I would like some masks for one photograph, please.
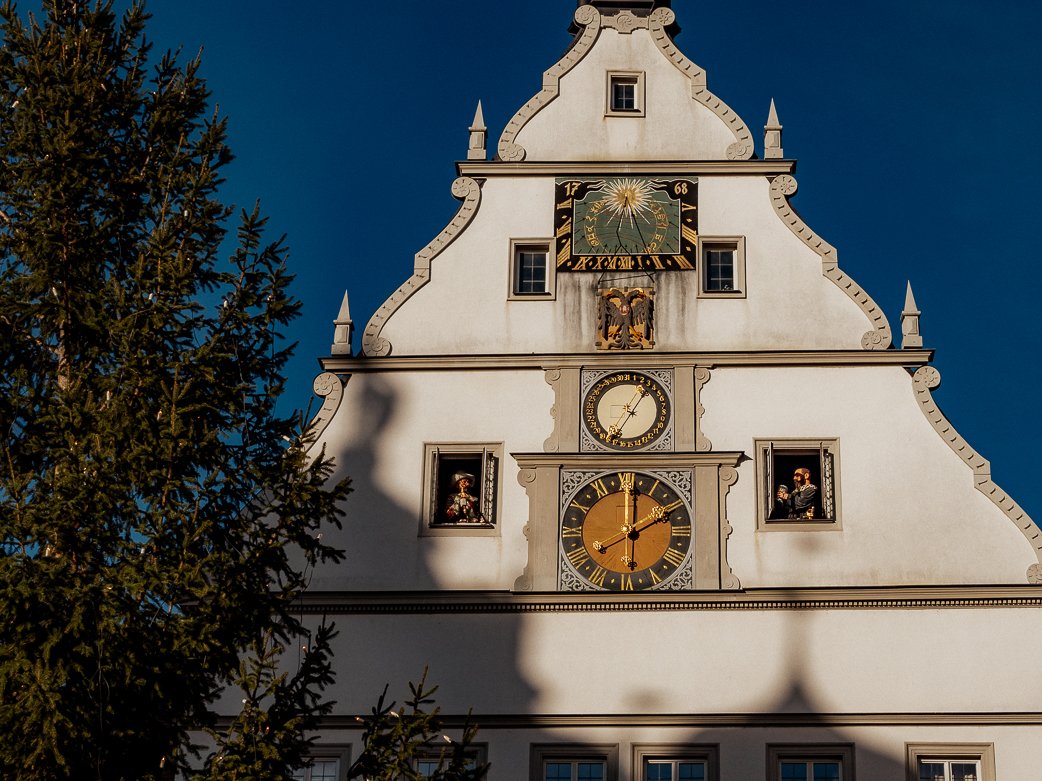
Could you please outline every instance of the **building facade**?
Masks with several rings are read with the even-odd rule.
[[[346,301],[315,389],[323,399],[316,442],[354,482],[343,530],[330,533],[348,560],[316,571],[302,610],[338,622],[336,710],[319,737],[322,772],[342,777],[359,742],[357,715],[366,713],[386,682],[400,687],[427,667],[450,725],[472,710],[480,731],[476,753],[498,781],[693,781],[704,779],[1009,779],[1034,777],[1042,760],[1042,678],[1034,640],[1042,636],[1042,536],[1030,517],[991,480],[989,462],[960,437],[931,397],[941,378],[921,337],[910,286],[898,328],[838,264],[837,251],[802,220],[791,203],[798,187],[773,103],[761,136],[709,90],[706,73],[675,46],[676,14],[663,0],[580,2],[573,19],[574,41],[491,146],[479,107],[451,193],[462,205],[447,227],[415,256],[414,274],[377,311],[354,346]]]

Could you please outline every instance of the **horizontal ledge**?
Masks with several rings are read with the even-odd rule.
[[[308,592],[293,604],[293,612],[316,614],[398,614],[669,611],[728,610],[937,609],[1042,608],[1042,587],[1029,585],[951,585],[943,586],[846,587],[752,589],[731,591],[645,592],[622,594],[615,592],[543,593],[513,593],[505,591],[361,592]]]
[[[1005,713],[805,713],[795,714],[773,713],[697,714],[619,714],[597,715],[576,714],[512,715],[472,715],[468,723],[478,726],[480,730],[558,727],[732,727],[810,727],[863,726],[1036,725],[1042,724],[1042,713],[1030,712]],[[323,727],[362,728],[356,717],[334,717],[323,720]],[[467,723],[467,716],[438,714],[443,727],[458,728]]]
[[[625,456],[625,469],[653,468],[691,468],[701,466],[736,466],[746,454],[740,451],[676,452],[649,452],[636,450],[630,451],[562,453],[550,452],[510,453],[521,468],[556,467],[581,469],[585,471],[604,470],[619,470],[619,456]]]
[[[677,174],[715,174],[768,175],[791,174],[796,170],[796,160],[756,160],[740,161],[721,160],[717,161],[626,161],[622,162],[600,161],[501,162],[472,162],[460,161],[456,163],[458,175],[474,178],[533,176],[619,175],[652,174],[672,175]]]
[[[439,714],[439,721],[444,728],[457,729],[468,723],[475,725],[483,732],[491,729],[586,728],[621,727],[733,728],[875,726],[1033,726],[1042,724],[1042,712],[1029,712],[879,713],[719,713],[687,714],[503,714],[485,715]],[[358,716],[342,715],[319,717],[318,729],[364,730],[365,725],[362,719],[368,714]],[[231,725],[231,718],[220,717],[217,725],[226,729]]]
[[[655,369],[684,365],[695,365],[709,368],[731,366],[846,366],[850,365],[919,367],[932,362],[934,350],[894,350],[778,351],[729,352],[620,352],[569,354],[430,355],[371,357],[333,356],[318,358],[322,369],[336,373],[356,373],[398,371],[494,370],[588,368]]]

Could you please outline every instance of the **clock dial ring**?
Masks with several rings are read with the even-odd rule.
[[[670,397],[662,383],[648,374],[632,371],[618,371],[606,374],[599,378],[586,393],[583,400],[582,420],[586,431],[600,447],[617,451],[631,451],[645,449],[660,440],[669,430],[672,412]]]
[[[650,473],[621,471],[606,473],[586,481],[573,493],[563,513],[560,541],[563,567],[567,567],[588,585],[601,590],[618,591],[653,589],[673,577],[689,555],[691,546],[691,511],[677,489],[664,478]]]

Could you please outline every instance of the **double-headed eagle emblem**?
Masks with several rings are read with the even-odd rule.
[[[639,349],[650,348],[654,345],[653,336],[653,288],[618,288],[598,289],[598,328],[597,349]]]

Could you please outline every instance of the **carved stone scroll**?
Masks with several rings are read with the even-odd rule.
[[[945,417],[932,397],[931,390],[939,387],[941,377],[938,370],[931,366],[923,366],[913,374],[913,387],[916,399],[925,416],[940,436],[959,457],[973,469],[975,487],[1001,509],[1006,516],[1016,524],[1033,548],[1039,563],[1031,565],[1027,572],[1027,582],[1036,585],[1042,585],[1042,532],[1022,508],[991,479],[991,463],[973,449]]]
[[[719,503],[720,537],[719,551],[720,559],[720,588],[724,590],[736,590],[741,588],[739,580],[732,570],[727,559],[727,542],[733,530],[726,516],[726,501],[730,487],[736,483],[738,478],[738,470],[732,467],[724,466],[719,469]]]
[[[891,347],[892,333],[886,316],[870,296],[839,268],[836,249],[812,231],[789,204],[788,199],[797,191],[797,183],[794,177],[784,173],[773,180],[770,190],[770,198],[777,215],[792,232],[821,257],[823,275],[828,278],[849,296],[863,311],[873,325],[873,329],[864,334],[861,341],[864,350],[882,350]]]
[[[695,382],[694,387],[695,415],[696,449],[699,452],[707,452],[712,450],[712,443],[703,433],[701,423],[701,419],[705,409],[701,402],[701,393],[702,387],[710,380],[710,370],[706,367],[700,366],[695,368],[694,377]]]
[[[574,16],[575,23],[585,28],[581,35],[560,60],[543,74],[542,90],[522,106],[504,128],[497,146],[497,159],[508,162],[519,162],[524,160],[526,153],[523,147],[514,142],[518,133],[533,116],[559,96],[559,79],[573,68],[591,49],[598,36],[601,25],[601,16],[595,7],[588,5],[578,7]]]
[[[479,183],[468,177],[458,177],[451,186],[452,196],[463,202],[456,214],[444,230],[414,256],[414,273],[374,314],[366,326],[362,341],[362,353],[367,356],[385,356],[391,353],[391,343],[379,335],[387,321],[402,304],[429,281],[431,261],[447,247],[466,227],[476,214],[480,200],[481,189]]]
[[[344,385],[339,376],[331,372],[323,372],[316,377],[313,383],[313,390],[315,394],[323,399],[322,406],[308,425],[306,437],[307,447],[309,452],[313,449],[324,431],[332,420],[343,398],[343,389]]]
[[[729,160],[749,160],[754,152],[754,141],[750,129],[730,107],[708,90],[705,71],[690,60],[676,47],[666,29],[675,22],[675,14],[670,8],[657,8],[649,17],[649,29],[653,40],[663,54],[676,68],[689,77],[691,85],[691,97],[708,108],[725,122],[736,140],[728,146],[724,153]]]

